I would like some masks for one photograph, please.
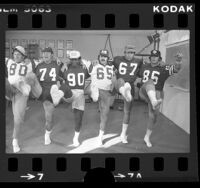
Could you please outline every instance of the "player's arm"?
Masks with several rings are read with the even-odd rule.
[[[118,66],[119,66],[117,62],[118,57],[116,57],[118,56],[114,57],[112,63],[116,70],[118,70]]]
[[[138,68],[138,70],[136,74],[137,77],[142,78],[143,75],[142,68],[144,64],[143,60],[141,59],[139,59]]]
[[[83,68],[89,70],[89,69],[91,65],[92,63],[93,65],[93,62],[88,60],[82,59],[81,62],[81,66],[82,64]]]
[[[5,58],[5,77],[8,78],[8,70],[7,66],[9,59],[10,58]]]
[[[67,71],[62,69],[64,65],[65,64],[61,63],[57,66],[59,66],[58,81],[61,83],[64,83],[65,81],[65,72]]]
[[[172,65],[166,65],[166,69],[168,72],[169,76],[179,72],[182,67],[182,55],[181,57],[177,56],[178,54],[174,57],[176,57],[176,60],[174,64]]]
[[[94,59],[93,62],[92,60],[88,68],[88,72],[91,76],[91,74],[94,68],[95,65],[96,67],[96,63],[94,63]]]
[[[139,65],[137,75],[137,77],[142,78],[143,76],[143,67],[144,65],[143,60]]]
[[[182,67],[182,59],[183,55],[181,53],[177,53],[175,57],[176,58],[175,61],[176,59],[174,66],[174,72],[177,73],[179,72]]]
[[[89,70],[88,69],[84,69],[85,71],[85,79],[87,79],[92,75],[89,74]]]
[[[32,68],[32,72],[35,73],[37,64],[36,60],[31,60]]]

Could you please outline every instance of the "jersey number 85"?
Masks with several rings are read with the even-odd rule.
[[[154,82],[154,84],[157,84],[158,80],[158,75],[160,75],[160,72],[156,71],[152,71],[151,76],[148,75],[150,75],[150,71],[149,70],[145,70],[143,73],[143,77],[142,81],[143,83],[149,81],[147,80],[152,79]]]

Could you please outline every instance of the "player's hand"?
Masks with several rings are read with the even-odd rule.
[[[99,61],[98,60],[95,60],[91,61],[91,63],[94,67],[95,66],[99,64]]]
[[[59,89],[61,85],[60,81],[57,81],[57,85]]]
[[[68,65],[70,64],[70,60],[71,59],[67,58],[65,64]]]
[[[61,70],[63,72],[68,70],[68,66],[67,63],[63,63],[63,67],[62,65]]]
[[[81,61],[81,66],[82,64],[83,69],[87,69],[86,65],[82,62],[84,61]]]
[[[31,60],[27,58],[25,60],[24,58],[24,63],[27,65],[31,63]]]
[[[160,66],[162,66],[162,67],[166,65],[166,63],[165,62],[161,60],[162,61],[159,61]]]
[[[58,65],[61,65],[62,64],[61,60],[57,57],[55,57],[55,59]]]
[[[175,55],[175,58],[176,62],[181,64],[182,62],[183,54],[179,52]]]

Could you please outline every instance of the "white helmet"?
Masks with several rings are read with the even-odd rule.
[[[77,59],[81,58],[81,55],[79,51],[73,50],[71,52],[70,50],[69,57],[71,59]]]
[[[16,46],[13,50],[13,52],[16,51],[20,52],[23,56],[26,56],[26,53],[24,47],[20,46]]]

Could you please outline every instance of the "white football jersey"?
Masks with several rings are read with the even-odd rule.
[[[33,71],[32,63],[30,61],[25,63],[24,61],[19,63],[16,63],[14,60],[10,59],[8,59],[6,64],[7,68],[8,76],[8,80],[11,85],[14,85],[18,83],[19,81],[24,79],[24,78],[27,74],[28,73]]]
[[[112,65],[105,65],[105,66],[101,64],[97,64],[97,65],[93,67],[90,73],[91,77],[91,85],[94,85],[100,89],[105,90],[111,90],[112,79],[114,74],[114,66]]]

